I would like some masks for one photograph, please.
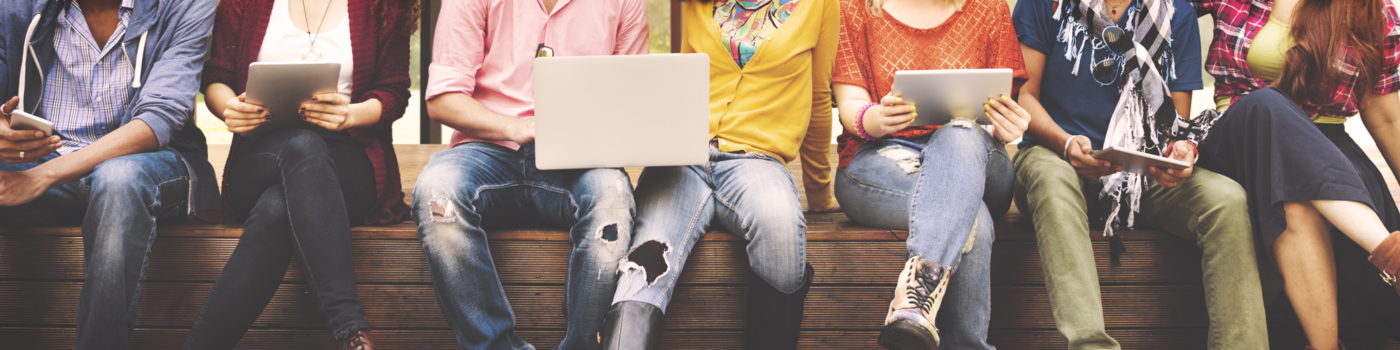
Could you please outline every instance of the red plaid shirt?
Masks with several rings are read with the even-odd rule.
[[[1198,15],[1212,14],[1214,18],[1214,40],[1210,46],[1205,65],[1206,71],[1216,78],[1215,93],[1216,98],[1230,97],[1232,102],[1247,93],[1269,86],[1268,82],[1252,76],[1246,63],[1246,56],[1253,38],[1267,22],[1272,9],[1272,0],[1192,0],[1196,6]],[[1400,89],[1400,75],[1397,71],[1400,61],[1400,18],[1390,2],[1385,0],[1384,9],[1390,31],[1383,41],[1382,53],[1384,62],[1381,78],[1373,89],[1376,95],[1390,94]],[[1352,83],[1339,85],[1333,95],[1334,101],[1346,101],[1341,104],[1325,107],[1305,102],[1301,106],[1306,113],[1317,115],[1346,117],[1356,115],[1359,111],[1355,94],[1355,65],[1348,60],[1343,62],[1343,70],[1353,75]]]

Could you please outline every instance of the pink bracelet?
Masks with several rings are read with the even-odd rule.
[[[871,141],[876,139],[872,137],[867,133],[863,124],[864,114],[871,108],[879,103],[867,103],[860,111],[856,118],[856,129],[858,136],[865,140]]]

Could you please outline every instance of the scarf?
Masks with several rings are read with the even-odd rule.
[[[1119,84],[1120,94],[1104,140],[1104,146],[1162,155],[1173,141],[1185,140],[1195,143],[1203,138],[1220,115],[1209,109],[1199,117],[1189,120],[1179,117],[1172,102],[1166,77],[1175,78],[1175,63],[1172,55],[1171,24],[1175,9],[1169,0],[1139,0],[1141,5],[1123,14],[1127,17],[1125,29],[1132,44],[1117,62],[1119,75],[1111,84]],[[1102,30],[1113,23],[1106,13],[1104,0],[1063,0],[1053,16],[1063,24],[1056,40],[1067,45],[1065,57],[1074,62],[1072,74],[1079,75],[1080,61],[1087,51],[1094,60],[1097,52],[1108,50],[1108,45],[1101,36]],[[1109,206],[1103,234],[1110,238],[1112,266],[1119,265],[1119,256],[1125,249],[1116,231],[1134,227],[1143,190],[1148,182],[1146,175],[1121,172],[1099,178],[1103,186],[1098,196]]]

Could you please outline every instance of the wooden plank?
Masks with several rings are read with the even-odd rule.
[[[1126,349],[1157,350],[1196,350],[1205,348],[1204,329],[1199,328],[1146,330],[1140,329],[1110,329],[1109,333]],[[329,336],[324,330],[279,330],[253,329],[241,340],[236,349],[330,349]],[[73,349],[75,329],[65,328],[0,327],[0,339],[6,339],[7,344],[17,349],[48,350]],[[671,330],[663,334],[661,349],[741,349],[744,335],[742,331],[711,331]],[[989,335],[989,343],[1003,349],[1032,350],[1062,350],[1067,346],[1057,331],[1042,329],[992,329]],[[373,331],[377,344],[382,348],[425,349],[453,349],[457,348],[449,330],[377,330]],[[876,349],[877,331],[803,331],[799,349]],[[133,333],[132,350],[179,348],[186,336],[188,329],[137,328]],[[1354,349],[1400,350],[1400,343],[1343,329],[1341,333],[1343,342]],[[516,333],[538,348],[545,349],[557,344],[562,335],[562,330],[521,330]],[[1302,348],[1305,344],[1298,332],[1276,332],[1270,335],[1271,348],[1284,349]]]
[[[1111,327],[1151,328],[1156,327],[1194,327],[1207,323],[1201,286],[1136,286],[1104,286],[1102,296],[1105,312],[1105,324]],[[880,328],[893,292],[892,286],[814,286],[809,294],[803,328],[835,330],[876,330]],[[0,307],[6,314],[0,325],[15,326],[25,325],[70,326],[75,324],[80,282],[0,281]],[[668,311],[667,329],[737,329],[742,327],[746,287],[725,285],[682,285],[677,288]],[[371,325],[378,328],[446,328],[431,285],[376,285],[359,285],[359,292]],[[161,283],[146,283],[137,325],[147,327],[186,327],[193,323],[212,283]],[[993,315],[991,326],[995,328],[1055,328],[1045,289],[1039,286],[1005,286],[992,289]],[[558,329],[564,327],[562,309],[563,285],[506,285],[506,289],[520,328]],[[284,284],[256,323],[256,327],[291,328],[318,328],[321,324],[314,303],[303,284]]]
[[[1109,266],[1107,242],[1096,242],[1095,247],[1101,282],[1107,284],[1201,284],[1199,265],[1183,262],[1199,260],[1200,254],[1189,241],[1176,241],[1126,241],[1125,245],[1130,253],[1123,256],[1119,267]],[[816,284],[868,285],[892,285],[903,266],[905,247],[903,242],[839,242],[821,241],[808,243],[808,258],[817,271]],[[83,278],[81,237],[0,237],[0,279],[59,280],[77,281]],[[230,238],[160,238],[153,246],[147,273],[147,281],[210,282],[215,280],[238,241]],[[561,241],[492,240],[490,244],[499,277],[507,284],[562,283],[566,273],[570,243]],[[355,269],[359,283],[432,283],[420,243],[415,240],[356,240],[352,242],[355,253]],[[682,274],[682,284],[741,284],[747,282],[748,265],[744,241],[703,241],[697,245]],[[999,285],[1043,285],[1043,272],[1035,243],[1023,241],[997,241],[993,250],[993,283]],[[293,260],[284,281],[303,282],[299,261]]]

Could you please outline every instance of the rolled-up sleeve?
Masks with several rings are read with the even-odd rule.
[[[617,34],[617,42],[613,55],[637,55],[649,53],[649,31],[646,2],[642,0],[629,0],[624,2],[622,13],[622,19]]]
[[[182,130],[193,118],[195,98],[200,89],[200,81],[208,38],[213,28],[215,4],[192,3],[184,14],[178,18],[170,44],[164,51],[157,54],[146,53],[145,58],[158,57],[147,69],[148,75],[133,105],[132,114],[135,120],[141,120],[151,128],[158,142],[158,148],[165,148],[176,133]]]
[[[429,80],[425,92],[427,101],[447,93],[461,93],[470,95],[475,91],[476,75],[481,67],[485,57],[486,18],[489,0],[460,0],[444,2],[434,34],[432,62],[429,68]]]

